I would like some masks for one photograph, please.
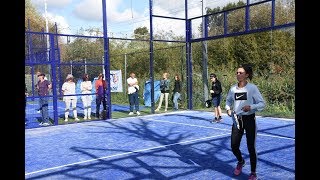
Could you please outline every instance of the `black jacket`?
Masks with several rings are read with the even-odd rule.
[[[222,88],[221,84],[219,80],[216,80],[216,82],[212,82],[212,86],[211,90],[215,91],[213,92],[215,93],[211,93],[212,98],[218,96],[222,93]]]
[[[174,92],[179,92],[180,94],[181,88],[181,84],[180,80],[175,80],[173,92],[176,93]]]

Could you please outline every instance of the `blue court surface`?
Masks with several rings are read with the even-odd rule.
[[[64,125],[29,129],[25,129],[25,179],[55,179],[122,180],[145,179],[213,180],[248,179],[250,172],[250,162],[246,144],[246,136],[242,138],[241,148],[246,164],[240,176],[234,176],[233,171],[237,161],[230,148],[231,118],[224,114],[222,123],[209,123],[213,116],[213,112],[207,112],[186,110],[175,112],[108,120],[94,121]],[[256,145],[258,157],[257,172],[259,179],[271,180],[276,179],[286,180],[295,179],[295,119],[286,119],[263,117],[257,116],[258,131]]]

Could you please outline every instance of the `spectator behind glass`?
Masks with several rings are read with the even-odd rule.
[[[162,77],[163,77],[160,81],[160,88],[161,92],[160,99],[157,109],[154,111],[159,111],[161,108],[162,102],[164,97],[165,99],[165,112],[167,111],[168,105],[169,90],[170,86],[170,80],[168,78],[169,74],[166,72],[164,72]]]
[[[79,121],[78,117],[77,116],[76,103],[77,105],[77,97],[75,96],[69,96],[76,94],[76,84],[75,84],[73,75],[69,74],[68,74],[65,81],[62,86],[62,90],[64,97],[63,95],[63,100],[65,103],[65,122],[68,122],[68,119],[70,108],[71,105],[72,107],[73,114],[75,121]]]
[[[39,100],[38,98],[39,102],[38,101],[39,105],[38,109],[36,109],[38,114],[39,113],[40,113],[41,106],[40,103],[40,98]],[[39,71],[37,71],[36,74],[37,78],[40,74],[43,74]],[[39,89],[37,87],[38,82],[35,86],[35,89]],[[48,80],[47,77],[44,77],[44,80]],[[38,79],[38,81],[39,81],[39,80]]]
[[[181,82],[179,76],[180,75],[175,75],[175,79],[173,93],[173,98],[174,110],[178,110],[178,100],[182,100],[180,99],[181,95],[180,93],[181,91]]]
[[[104,74],[100,73],[98,77],[98,78],[95,83],[96,95],[96,117],[99,118],[100,118],[100,107],[102,101],[103,106],[103,110],[106,110],[106,98],[107,82],[102,78],[104,78]]]
[[[40,111],[42,119],[42,122],[38,125],[42,126],[46,126],[50,125],[48,111],[48,97],[45,97],[49,95],[49,91],[52,87],[51,83],[47,80],[45,80],[45,74],[42,73],[38,75],[38,82],[36,87],[38,92],[39,97]]]
[[[138,93],[139,89],[138,82],[137,78],[135,77],[135,73],[131,72],[133,73],[130,73],[130,77],[127,79],[128,89],[128,94],[130,109],[129,115],[133,115],[135,113],[133,112],[134,108],[135,108],[137,116],[138,115],[140,115],[139,108],[139,98]]]
[[[81,98],[83,103],[84,113],[84,120],[89,119],[91,119],[91,109],[92,95],[82,95]],[[89,79],[89,75],[88,74],[84,74],[82,80],[83,78],[83,80],[80,85],[81,93],[84,94],[90,94],[92,89],[92,83]]]

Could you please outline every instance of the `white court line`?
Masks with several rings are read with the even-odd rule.
[[[158,120],[150,118],[139,118],[141,119],[150,121],[163,122],[172,124],[176,124],[189,126],[198,127],[212,129],[216,129],[226,131],[232,131],[229,129],[225,129],[212,127],[197,125],[189,124],[185,123],[181,123],[169,121],[162,120]]]
[[[294,138],[286,137],[274,135],[272,135],[261,133],[257,133],[257,135],[265,136],[277,138],[283,139],[294,140],[296,139]]]
[[[186,144],[203,140],[206,140],[222,136],[229,135],[229,133],[224,133],[226,134],[223,134],[212,136],[201,138],[185,141],[176,143],[159,146],[154,147],[150,148],[143,149],[132,151],[125,153],[116,154],[109,156],[102,157],[79,162],[67,164],[66,165],[58,166],[50,168],[40,170],[31,172],[29,173],[25,173],[25,176],[34,174],[46,171],[57,169],[69,166],[81,164],[89,162],[97,161],[98,160],[105,159],[122,156],[146,151],[158,149],[179,144]]]
[[[225,129],[212,127],[202,126],[190,124],[183,123],[179,123],[170,121],[161,120],[157,120],[150,118],[143,118],[143,120],[153,121],[158,122],[163,122],[172,124],[176,124],[189,126],[198,127],[211,129],[215,129],[220,130],[232,132],[231,131],[230,129]],[[285,139],[295,140],[295,138],[286,137],[274,135],[270,135],[265,133],[257,133],[257,135],[272,137],[276,138]],[[140,119],[142,119],[141,117]]]

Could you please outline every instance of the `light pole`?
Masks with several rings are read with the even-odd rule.
[[[124,62],[125,70],[124,76],[126,81],[127,73],[127,55],[125,52],[125,56],[124,54],[125,57],[124,58],[125,64]],[[126,84],[128,83],[124,83],[125,85],[125,90],[126,88]]]
[[[47,9],[47,0],[44,0],[44,5],[45,15],[45,19],[46,33],[50,33],[49,32],[48,24]],[[46,43],[47,47],[47,55],[49,59],[49,53],[48,49],[50,48],[49,39],[49,35],[47,34],[46,36],[47,42],[46,40],[47,44]]]
[[[73,69],[72,63],[72,59],[70,62],[70,74],[72,74],[72,67]]]
[[[46,33],[49,33],[48,22],[47,7],[47,0],[44,0],[44,5],[45,15],[45,19]],[[46,34],[46,47],[47,61],[50,61],[49,57],[50,58],[49,54],[50,50],[49,35],[50,34]],[[49,74],[51,75],[50,69],[51,71],[50,65],[48,65],[48,74]]]
[[[85,67],[85,74],[87,74],[87,68],[86,59],[84,59],[85,65],[84,69]]]

